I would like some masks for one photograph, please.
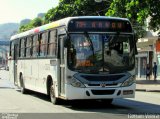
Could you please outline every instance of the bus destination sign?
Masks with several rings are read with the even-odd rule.
[[[74,20],[70,21],[69,25],[69,29],[67,30],[72,31],[85,31],[83,30],[90,31],[102,31],[113,32],[117,31],[122,32],[132,32],[131,26],[129,22],[128,21],[120,20],[102,20],[104,21],[100,20],[87,20],[89,19],[85,20],[83,19],[81,20]]]

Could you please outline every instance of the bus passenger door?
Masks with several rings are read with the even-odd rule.
[[[60,94],[63,95],[65,94],[65,62],[64,58],[65,60],[64,55],[64,41],[63,36],[60,36],[59,39],[59,48],[60,62],[60,72],[59,76],[60,74],[59,86]]]
[[[13,69],[15,70],[13,70],[14,76],[14,83],[17,87],[18,83],[17,74],[17,64],[18,50],[18,44],[15,44],[14,47],[14,57],[13,62],[14,60],[14,65]]]

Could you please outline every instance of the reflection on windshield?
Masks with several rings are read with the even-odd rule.
[[[85,36],[87,35],[81,34],[71,34],[70,36],[68,51],[68,61],[69,67],[70,69],[88,73],[99,72],[120,72],[129,69],[134,66],[134,49],[132,45],[131,46],[133,37],[130,35],[117,35],[97,34],[89,34],[89,38]]]

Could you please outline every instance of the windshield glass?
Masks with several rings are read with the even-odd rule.
[[[70,36],[68,48],[68,65],[70,69],[76,71],[86,73],[91,73],[108,72],[112,73],[123,72],[132,69],[134,66],[135,61],[134,57],[134,53],[133,36],[131,35],[124,35],[116,34],[112,35],[106,34],[71,34]]]

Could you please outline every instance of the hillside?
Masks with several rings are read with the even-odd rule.
[[[20,25],[24,25],[29,23],[31,20],[32,19],[23,19],[23,21],[22,19],[20,23],[12,23],[0,24],[0,40],[9,40],[12,35],[16,34],[18,30]],[[37,17],[42,18],[44,17],[45,13],[39,13],[37,16]]]
[[[0,24],[0,40],[9,40],[11,35],[15,34],[18,30],[19,26],[19,24],[17,23],[8,23],[4,24]]]

